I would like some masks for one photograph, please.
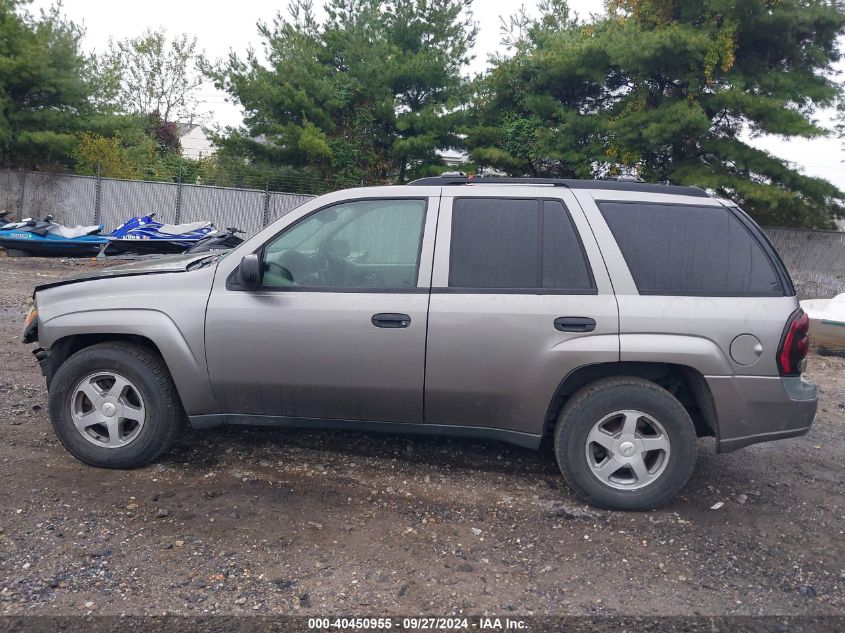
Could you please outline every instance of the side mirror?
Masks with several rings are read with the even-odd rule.
[[[260,254],[246,254],[242,259],[239,268],[238,276],[240,285],[246,289],[252,290],[256,289],[260,286],[262,278],[262,263]]]

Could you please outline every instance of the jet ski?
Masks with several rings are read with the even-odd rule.
[[[0,225],[0,230],[6,230],[28,226],[34,225],[36,221],[31,218],[25,218],[20,221],[16,221],[6,222]]]
[[[64,257],[88,257],[97,255],[108,243],[107,237],[101,235],[102,225],[68,227],[54,222],[52,216],[47,215],[43,220],[38,221],[27,219],[17,223],[13,223],[13,227],[0,229],[0,247],[5,248],[9,256]]]
[[[108,235],[109,248],[110,252],[138,254],[156,254],[181,253],[193,246],[202,239],[218,232],[210,222],[199,222],[175,225],[161,223],[154,220],[155,213],[140,217],[133,217]]]
[[[201,239],[187,250],[186,253],[196,253],[209,252],[221,250],[228,250],[237,246],[244,241],[237,235],[244,232],[235,228],[228,228],[224,231],[220,231],[210,234],[206,237]]]

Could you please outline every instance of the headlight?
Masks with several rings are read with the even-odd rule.
[[[37,307],[33,306],[30,309],[25,319],[22,338],[22,343],[32,343],[38,341],[38,312]]]

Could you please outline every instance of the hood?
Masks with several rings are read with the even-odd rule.
[[[187,255],[181,255],[158,257],[91,271],[60,280],[43,284],[36,286],[35,291],[70,284],[100,279],[142,275],[186,272],[191,264],[210,257],[219,257],[220,252],[210,254],[206,252]]]

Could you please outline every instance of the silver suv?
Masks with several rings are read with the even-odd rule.
[[[788,273],[761,229],[735,205],[694,188],[626,182],[438,177],[398,186],[339,191],[308,201],[227,254],[178,257],[121,266],[38,287],[23,339],[41,344],[35,352],[47,379],[52,423],[62,444],[83,463],[127,469],[147,464],[167,451],[185,417],[195,429],[234,423],[481,437],[537,448],[549,436],[565,479],[582,500],[611,509],[644,509],[662,505],[682,489],[694,469],[697,436],[715,436],[719,452],[808,432],[817,408],[817,387],[801,378],[808,346],[806,316],[801,312]]]

